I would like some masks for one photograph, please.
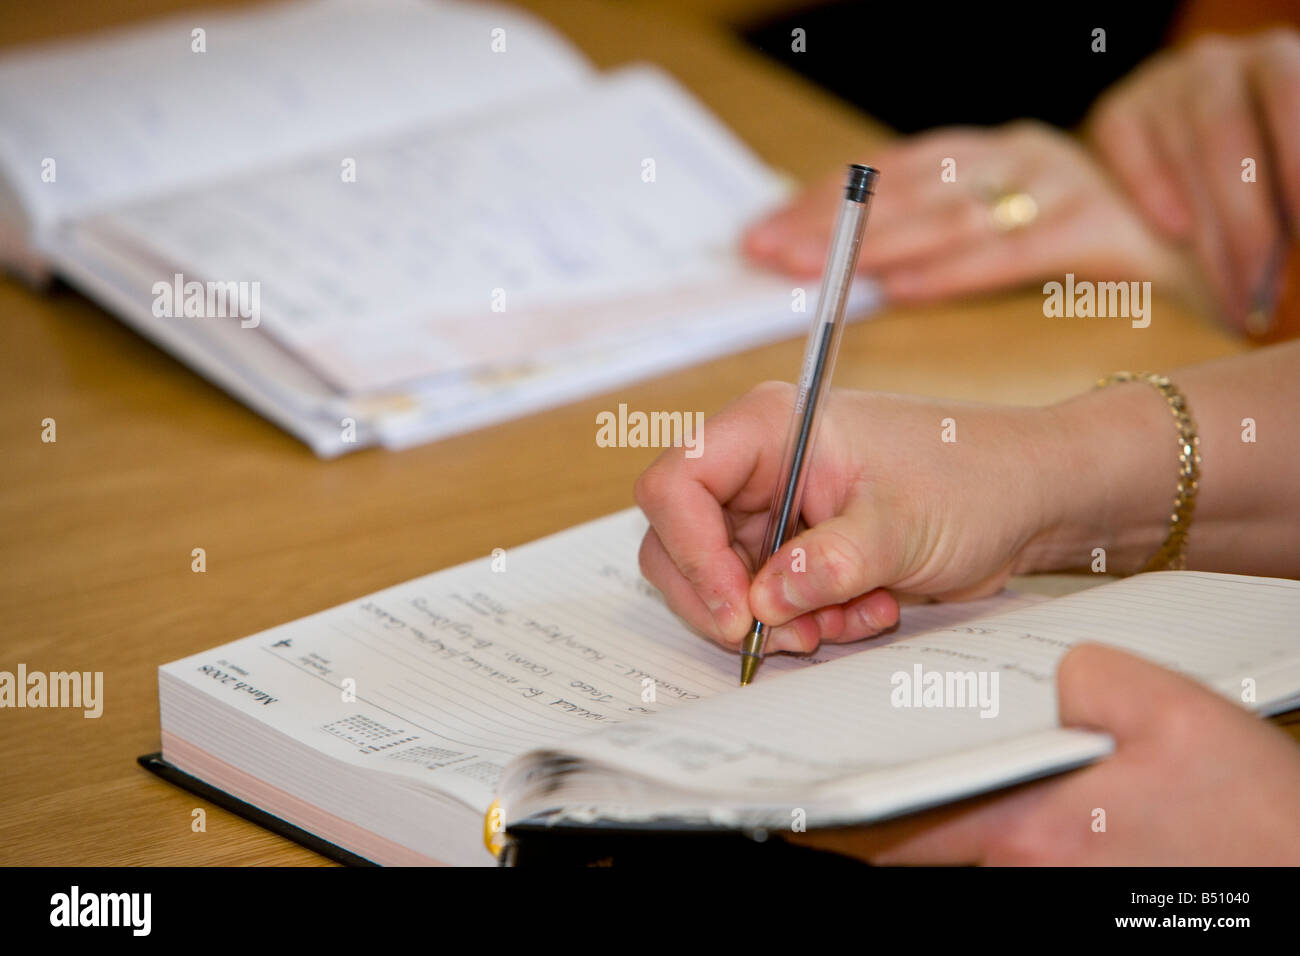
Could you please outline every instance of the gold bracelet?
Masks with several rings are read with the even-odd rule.
[[[1170,532],[1161,547],[1142,571],[1181,570],[1186,569],[1186,548],[1189,527],[1193,516],[1200,475],[1201,457],[1199,451],[1199,438],[1184,396],[1167,377],[1151,373],[1118,372],[1097,381],[1097,388],[1137,381],[1143,381],[1153,386],[1163,395],[1174,417],[1177,429],[1180,469],[1174,504],[1170,517]]]

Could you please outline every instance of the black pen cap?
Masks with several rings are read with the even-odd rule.
[[[868,196],[874,192],[874,187],[879,174],[875,168],[860,164],[851,164],[849,168],[849,174],[846,189],[846,198],[859,203],[865,202]]]

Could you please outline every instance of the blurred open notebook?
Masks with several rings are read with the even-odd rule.
[[[738,658],[686,630],[638,573],[636,554],[646,522],[629,510],[487,558],[434,574],[163,666],[159,673],[163,758],[173,767],[284,822],[373,863],[491,864],[483,839],[485,814],[496,804],[505,827],[563,826],[656,831],[788,829],[801,813],[809,828],[874,821],[1076,767],[1107,755],[1113,745],[1107,735],[1058,726],[1054,678],[1057,661],[1076,642],[1113,644],[1190,675],[1265,714],[1300,705],[1300,581],[1189,572],[1145,574],[1051,600],[1007,593],[974,603],[907,606],[897,632],[858,644],[824,647],[810,657],[770,656],[751,687],[737,688]]]
[[[741,228],[780,201],[785,187],[730,132],[664,73],[643,65],[599,75],[554,31],[511,7],[445,0],[296,0],[237,14],[200,11],[100,37],[0,56],[0,260],[31,275],[60,274],[153,340],[326,456],[373,443],[400,447],[477,427],[802,330],[809,316],[793,308],[791,283],[745,266],[735,251]],[[854,307],[864,308],[871,294],[861,287]]]

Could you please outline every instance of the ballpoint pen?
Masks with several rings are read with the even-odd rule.
[[[1290,246],[1290,235],[1285,229],[1274,243],[1260,281],[1255,289],[1245,327],[1248,334],[1258,337],[1268,334],[1272,329],[1276,319],[1275,312],[1277,305],[1277,289],[1282,272],[1286,267]]]
[[[797,396],[780,470],[781,483],[775,488],[760,557],[766,563],[791,536],[798,523],[807,462],[811,456],[821,407],[829,390],[848,297],[859,255],[859,250],[878,171],[868,165],[850,165],[845,194],[834,229],[815,316],[807,344]],[[741,646],[741,686],[749,684],[762,658],[770,626],[755,619]]]

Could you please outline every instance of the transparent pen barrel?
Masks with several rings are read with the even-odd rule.
[[[845,199],[841,206],[805,355],[790,430],[787,436],[761,555],[764,562],[797,532],[803,490],[824,405],[844,324],[844,316],[854,277],[854,266],[867,218],[869,197],[862,202]]]

